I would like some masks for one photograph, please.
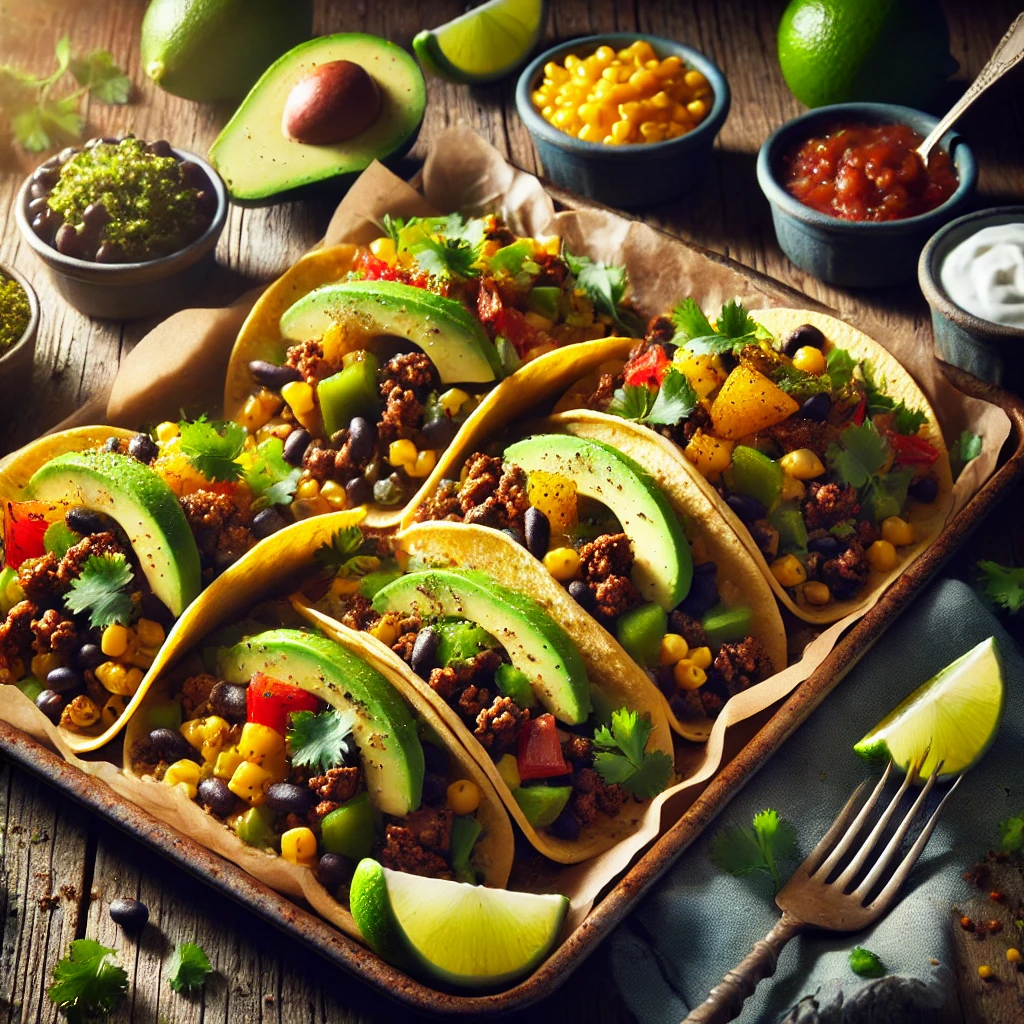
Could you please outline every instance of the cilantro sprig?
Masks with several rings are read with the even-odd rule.
[[[127,991],[128,982],[126,970],[109,961],[117,955],[115,950],[91,939],[80,939],[71,941],[68,954],[53,966],[52,983],[47,990],[48,997],[67,1018],[70,1024],[85,1024],[89,1021],[104,1019]]]
[[[213,970],[208,957],[200,946],[191,942],[183,942],[176,946],[168,962],[168,984],[176,993],[203,987]]]
[[[795,831],[790,823],[780,817],[776,810],[766,809],[754,815],[751,829],[740,826],[728,826],[720,830],[712,839],[709,855],[716,867],[729,874],[738,877],[760,872],[769,875],[773,880],[776,892],[783,886],[779,862],[795,859],[797,852]]]
[[[180,449],[195,469],[208,479],[217,482],[227,482],[237,480],[242,476],[243,468],[236,460],[244,449],[245,431],[241,425],[232,421],[210,421],[204,414],[194,421],[181,421],[178,425],[180,433]]]
[[[644,752],[653,727],[647,716],[641,717],[637,711],[623,708],[611,714],[611,727],[601,725],[595,733],[593,743],[599,752],[595,755],[594,768],[607,783],[620,785],[639,800],[651,799],[665,788],[672,774],[672,761],[662,750]]]
[[[616,390],[606,410],[609,414],[644,424],[673,426],[689,417],[695,410],[699,402],[698,396],[685,374],[671,367],[665,375],[659,388],[656,392],[643,385],[628,385]]]
[[[841,484],[848,484],[857,490],[864,511],[875,524],[890,516],[899,515],[906,503],[909,485],[913,477],[913,470],[908,468],[884,470],[890,458],[890,445],[869,419],[859,426],[850,426],[842,431],[837,442],[831,443],[826,451],[826,462]]]
[[[283,459],[283,443],[279,438],[271,437],[257,445],[251,466],[243,472],[243,476],[254,497],[253,509],[260,509],[279,504],[289,504],[294,496],[301,474],[301,469],[290,465]]]
[[[996,606],[1012,614],[1018,614],[1024,606],[1024,568],[1007,567],[988,560],[976,563],[980,574],[979,580],[984,595]]]
[[[100,555],[90,555],[83,567],[79,576],[71,582],[70,589],[64,599],[65,605],[74,613],[89,613],[91,627],[102,628],[114,624],[126,624],[130,619],[134,610],[130,596],[126,589],[132,581],[134,575],[124,555],[119,553],[104,553]]]
[[[563,248],[562,257],[576,280],[576,287],[582,290],[597,311],[608,316],[631,336],[639,336],[642,332],[642,325],[635,313],[622,307],[628,285],[627,273],[624,267],[597,262],[586,256],[576,256]]]
[[[675,327],[672,343],[684,348],[693,355],[735,353],[755,340],[772,338],[771,334],[753,320],[742,303],[734,300],[723,305],[714,327],[692,297],[688,297],[672,310],[670,317]]]
[[[852,382],[857,363],[847,350],[839,348],[831,348],[826,355],[826,374],[830,381],[833,391],[839,391],[846,387]]]
[[[982,437],[965,428],[950,449],[951,472],[954,478],[958,477],[969,462],[980,456],[983,446],[983,441]]]
[[[342,763],[346,740],[356,724],[356,717],[353,711],[339,712],[334,708],[318,714],[311,711],[292,712],[287,738],[292,755],[292,763],[297,766],[309,766],[323,772]]]
[[[886,383],[884,378],[876,378],[874,369],[869,363],[861,363],[861,372],[865,383],[866,397],[866,411],[869,416],[879,413],[892,413],[895,431],[903,435],[912,436],[917,434],[919,430],[927,421],[927,414],[919,409],[911,409],[901,400],[896,400],[885,392]]]
[[[336,531],[329,542],[325,542],[314,554],[314,561],[320,569],[335,576],[346,577],[361,577],[380,568],[380,560],[375,554],[377,547],[372,538],[366,538],[358,526],[349,526]]]
[[[480,258],[483,242],[473,245],[460,238],[439,239],[428,235],[408,247],[419,269],[430,276],[442,280],[447,280],[455,276],[468,279],[480,275],[480,269],[474,266]]]

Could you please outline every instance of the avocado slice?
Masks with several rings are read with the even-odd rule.
[[[553,824],[568,802],[572,794],[572,786],[556,786],[539,785],[517,788],[511,792],[527,819],[534,828],[545,828]]]
[[[644,600],[658,605],[667,611],[676,607],[689,592],[693,570],[691,553],[682,528],[672,508],[653,480],[630,458],[604,442],[559,433],[532,436],[505,449],[503,460],[521,467],[528,475],[536,470],[553,473],[573,481],[579,494],[601,502],[611,510],[632,542],[635,561],[631,577]]]
[[[209,160],[225,181],[232,198],[240,200],[261,200],[285,191],[329,179],[352,179],[375,160],[397,159],[410,149],[423,117],[426,101],[425,82],[415,60],[400,47],[376,36],[360,33],[342,33],[317,38],[291,49],[272,64],[257,81],[212,146]],[[286,102],[294,86],[320,65],[344,59],[362,67],[376,83],[382,97],[381,111],[372,124],[361,133],[340,143],[325,145],[302,143],[286,138],[281,125]]]
[[[157,472],[134,458],[105,451],[65,452],[43,465],[30,479],[27,489],[32,496],[41,500],[70,501],[111,516],[125,532],[153,594],[177,617],[199,594],[201,587],[200,557],[193,535],[175,494]]]
[[[332,324],[344,324],[346,341],[355,346],[379,336],[403,337],[417,346],[430,358],[444,384],[491,382],[500,374],[501,366],[498,354],[482,326],[460,302],[399,282],[356,280],[323,286],[305,295],[285,311],[280,321],[280,332],[287,341],[298,342],[320,339]]]
[[[541,704],[561,722],[577,725],[587,719],[590,708],[589,682],[581,656],[569,636],[555,620],[534,601],[504,587],[478,572],[439,569],[408,573],[379,591],[373,601],[373,608],[380,613],[391,611],[418,615],[422,618],[457,617],[476,622],[504,647],[513,666],[524,673]]]
[[[352,732],[361,755],[367,788],[373,805],[389,815],[404,816],[421,805],[424,770],[424,757],[415,721],[404,700],[383,675],[341,646],[324,637],[292,629],[283,628],[260,633],[218,653],[218,673],[229,682],[247,684],[255,672],[263,672],[278,680],[299,686],[337,708],[354,712],[357,720]]]

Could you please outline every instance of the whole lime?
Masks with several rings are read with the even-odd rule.
[[[959,66],[949,53],[949,35],[946,20],[937,0],[792,0],[784,13],[778,29],[778,51],[782,73],[793,95],[809,107],[852,101],[879,101],[926,108],[934,102],[942,84]]]

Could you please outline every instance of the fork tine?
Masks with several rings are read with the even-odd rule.
[[[820,862],[830,849],[832,844],[845,828],[853,815],[856,804],[868,784],[865,780],[859,784],[829,829],[805,860],[801,867],[809,875],[813,874]]]
[[[935,768],[896,831],[870,871],[861,883],[850,895],[859,902],[863,901],[880,878],[894,855],[898,850],[902,841],[935,783],[942,766],[941,761]],[[908,771],[907,777],[908,781],[913,773]]]
[[[847,851],[868,817],[884,788],[893,767],[891,760],[872,793],[840,840],[838,844],[820,866],[816,866],[809,874],[821,872],[823,881]],[[832,836],[832,829],[825,838]]]
[[[962,780],[963,775],[959,775],[950,788],[941,800],[919,836],[903,860],[890,880],[878,895],[866,909],[872,912],[882,912],[902,885],[920,857],[931,836],[945,806]]]

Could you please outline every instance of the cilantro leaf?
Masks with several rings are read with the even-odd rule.
[[[714,329],[691,296],[673,310],[672,319],[677,331],[671,340],[695,355],[737,352],[764,333],[749,315],[745,307],[735,300],[723,305]]]
[[[347,739],[356,724],[356,715],[353,711],[340,712],[333,708],[319,714],[309,711],[294,712],[290,716],[290,725],[287,735],[289,748],[292,752],[292,764],[299,766],[310,766],[322,773],[333,767],[342,765]]]
[[[105,1017],[127,991],[128,979],[124,969],[108,961],[117,951],[90,939],[80,939],[70,942],[68,956],[58,961],[53,967],[51,984],[47,990],[48,997],[71,1022],[83,1022]]]
[[[58,559],[62,559],[70,548],[79,542],[82,538],[67,526],[63,519],[50,523],[45,532],[43,540],[45,550],[54,554]]]
[[[639,800],[651,799],[666,787],[673,771],[671,760],[663,751],[644,752],[653,726],[647,716],[641,718],[637,711],[623,708],[611,713],[611,727],[601,725],[596,732],[593,742],[600,752],[594,758],[594,768],[606,782],[619,784]]]
[[[183,942],[176,946],[168,962],[168,983],[175,992],[203,987],[209,975],[214,972],[207,956],[200,946],[191,942]]]
[[[981,573],[980,580],[984,595],[995,605],[1013,614],[1019,613],[1024,606],[1024,568],[1015,568],[1003,566],[993,561],[978,561],[977,566]]]
[[[665,375],[653,404],[643,422],[660,425],[675,425],[690,416],[696,409],[699,401],[698,396],[685,374],[671,367]]]
[[[271,436],[257,446],[251,466],[243,472],[243,478],[251,490],[255,499],[253,509],[261,509],[277,504],[289,504],[294,496],[297,485],[301,475],[301,469],[290,465],[283,459],[283,442],[278,438]]]
[[[449,238],[441,240],[428,235],[407,248],[412,255],[418,267],[426,274],[443,280],[455,276],[470,278],[480,275],[480,270],[473,265],[481,258],[481,244],[471,245],[461,238]]]
[[[885,976],[888,972],[881,959],[874,953],[858,945],[849,953],[849,963],[852,971],[861,977],[878,978]]]
[[[645,385],[627,385],[622,388],[616,389],[605,410],[608,414],[617,416],[624,419],[640,422],[645,421],[654,404],[655,398],[655,393]]]
[[[406,225],[406,221],[400,217],[393,217],[389,214],[385,213],[382,218],[381,222],[381,226],[386,236],[391,239],[397,251],[400,244],[400,234]]]
[[[672,339],[678,343],[699,338],[706,338],[714,334],[714,330],[706,316],[692,297],[688,297],[671,311],[670,317],[676,329],[676,336]]]
[[[15,140],[25,149],[30,152],[42,152],[51,147],[51,140],[46,131],[39,106],[35,105],[14,115],[11,119],[11,129]]]
[[[865,514],[877,525],[890,516],[899,516],[906,504],[909,486],[914,476],[914,471],[910,468],[892,469],[887,473],[871,477],[861,496],[861,503]]]
[[[342,577],[361,577],[380,568],[380,560],[375,554],[377,547],[375,541],[365,538],[360,528],[356,526],[341,528],[333,534],[330,542],[322,544],[314,554],[314,561],[321,569]]]
[[[595,262],[586,256],[575,256],[563,249],[562,256],[576,280],[576,286],[581,289],[597,311],[611,317],[613,321],[628,331],[635,333],[636,319],[629,311],[619,308],[627,288],[627,275],[624,267]]]
[[[859,490],[885,465],[889,454],[889,444],[868,419],[860,426],[850,426],[843,430],[838,441],[831,443],[826,451],[826,460],[830,468],[838,477],[841,483],[851,485]]]
[[[1016,852],[1024,850],[1024,810],[1019,814],[1008,818],[1000,822],[998,826],[999,832],[999,849],[1004,852]]]
[[[241,425],[232,421],[209,421],[205,414],[193,422],[182,421],[178,424],[180,433],[180,448],[194,468],[208,479],[217,482],[233,481],[239,479],[243,472],[241,465],[235,461],[244,449],[245,431]]]
[[[780,362],[771,374],[771,379],[780,389],[789,394],[796,400],[801,402],[819,393],[830,394],[832,390],[831,381],[827,373],[820,376],[814,375],[798,369],[790,363]]]
[[[77,82],[88,90],[90,95],[103,103],[113,105],[123,105],[129,101],[132,85],[131,81],[116,64],[112,55],[109,51],[98,49],[93,51],[84,58],[71,58],[70,69]]]
[[[755,323],[744,306],[735,299],[723,305],[716,324],[717,333],[734,338],[740,338],[754,335],[756,327]]]
[[[69,591],[64,598],[65,605],[74,613],[90,612],[90,627],[103,628],[112,624],[126,624],[132,615],[133,607],[129,594],[124,591],[133,579],[133,573],[123,554],[104,553],[100,555],[90,555],[77,579],[73,580]]]
[[[878,413],[892,413],[894,426],[897,433],[909,436],[916,435],[923,424],[927,422],[927,414],[917,409],[911,409],[902,401],[898,401],[885,393],[885,379],[875,380],[874,371],[870,364],[864,363],[861,367],[866,389],[866,411],[869,416]]]
[[[833,391],[839,391],[851,383],[857,362],[846,350],[832,347],[826,355],[826,372],[831,382]]]
[[[967,463],[978,457],[981,453],[983,444],[981,436],[975,434],[965,429],[956,440],[950,450],[951,467],[954,478],[958,477]]]
[[[777,891],[782,887],[782,879],[779,861],[796,859],[797,851],[795,832],[791,824],[780,817],[777,811],[766,809],[754,815],[751,829],[738,826],[728,826],[720,830],[712,840],[709,855],[715,866],[729,874],[739,877],[756,872],[761,872],[772,877]]]

